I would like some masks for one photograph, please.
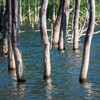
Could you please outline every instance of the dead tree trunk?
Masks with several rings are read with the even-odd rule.
[[[89,0],[90,5],[90,9],[88,10],[90,10],[89,23],[87,31],[85,38],[84,45],[83,58],[82,66],[80,74],[80,78],[79,79],[80,83],[84,83],[86,81],[87,77],[88,69],[89,65],[90,53],[91,41],[93,36],[95,24],[95,0]]]
[[[87,22],[89,18],[89,4],[88,0],[86,0],[86,18]]]
[[[39,12],[40,0],[37,0],[37,22],[39,22]]]
[[[78,49],[78,45],[79,35],[78,24],[79,16],[80,4],[80,0],[75,0],[75,8],[74,21],[74,29],[73,27],[74,31],[73,44],[73,50],[77,50]]]
[[[8,11],[8,70],[11,71],[15,71],[16,67],[15,66],[15,62],[14,55],[12,47],[12,10],[11,6],[12,8],[12,4],[11,0],[8,0],[9,7],[7,8],[9,8]]]
[[[52,18],[53,24],[55,21],[55,4],[56,0],[52,0]]]
[[[63,0],[62,10],[62,14],[61,27],[60,31],[59,42],[58,49],[61,50],[65,50],[65,49],[66,35],[68,27],[69,11],[70,10],[69,7],[70,1],[68,0]]]
[[[2,22],[3,10],[2,5],[0,5],[0,54],[2,54],[2,42],[3,34],[1,33],[2,29]]]
[[[36,6],[36,0],[34,0],[34,21],[36,24],[36,9],[37,11]]]
[[[22,5],[22,0],[20,0],[20,23],[22,26],[22,6],[21,3]]]
[[[31,8],[30,4],[30,0],[28,0],[28,5],[29,17],[30,25],[31,23],[31,11],[30,6]]]
[[[1,51],[0,49],[1,54],[7,54],[8,52],[8,37],[7,28],[8,24],[7,26],[8,22],[7,24],[8,20],[8,7],[7,0],[6,1],[6,10],[4,12],[3,8],[4,10],[4,6],[3,6],[2,11],[3,9],[2,16],[2,21],[1,19],[2,23],[2,28],[1,33],[3,34],[3,38],[0,40],[1,42]],[[3,5],[4,5],[5,4],[1,4]],[[4,14],[3,15],[3,13],[4,13]],[[0,17],[1,17],[1,16],[0,15]]]
[[[12,37],[12,41],[14,54],[16,69],[17,77],[17,81],[20,82],[24,82],[27,80],[25,79],[24,66],[21,52],[19,48],[18,37],[18,31],[19,33],[18,29],[19,25],[18,27],[18,18],[19,20],[18,16],[19,12],[18,13],[19,9],[18,11],[19,4],[19,0],[12,0],[12,33],[13,31]]]
[[[44,79],[46,79],[50,78],[51,71],[51,67],[50,54],[50,45],[47,32],[46,18],[46,14],[47,10],[48,0],[42,0],[41,8],[40,13],[40,28],[42,37],[43,45],[43,55],[44,59],[43,57],[44,63],[43,61],[44,65]]]
[[[2,29],[2,13],[3,13],[2,9],[2,5],[0,5],[0,33]]]
[[[53,31],[53,44],[58,44],[59,39],[60,27],[62,14],[62,0],[60,0],[60,4],[57,16],[57,18],[54,24]]]
[[[55,2],[57,1],[53,0],[52,1],[52,17],[51,30],[51,47],[52,49],[52,45],[53,35],[53,27],[55,20]]]

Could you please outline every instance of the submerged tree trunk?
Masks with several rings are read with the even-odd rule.
[[[1,32],[3,34],[3,38],[0,40],[1,43],[0,44],[1,46],[0,46],[0,52],[1,54],[7,54],[8,53],[8,33],[7,33],[7,26],[9,26],[7,25],[8,23],[7,23],[8,22],[8,3],[7,3],[7,0],[6,0],[6,9],[5,12],[4,11],[2,11],[2,20],[1,21],[2,21],[2,26],[1,27],[2,27]],[[2,10],[5,8],[2,8]],[[5,13],[3,14],[3,12]],[[3,7],[5,7],[3,6]],[[2,5],[3,5],[3,4]],[[1,16],[0,16],[1,17]]]
[[[51,71],[51,67],[50,54],[50,45],[47,32],[46,18],[46,14],[47,10],[48,0],[42,0],[41,8],[40,12],[41,10],[40,15],[40,28],[42,37],[43,45],[43,55],[44,59],[43,57],[44,63],[44,79],[46,79],[50,78]]]
[[[2,16],[3,12],[2,9],[2,5],[0,5],[0,33],[2,29]]]
[[[65,50],[65,49],[66,35],[68,27],[69,11],[69,7],[70,1],[68,0],[63,0],[62,11],[62,15],[61,26],[60,33],[59,42],[58,49],[61,50]]]
[[[3,10],[2,5],[0,5],[0,54],[2,54],[2,41],[3,35],[1,31],[2,31],[2,22]]]
[[[62,1],[64,0],[60,0],[60,4],[58,12],[56,21],[55,21],[53,29],[53,44],[58,44],[59,39],[60,27],[62,14]]]
[[[8,70],[11,71],[15,71],[16,68],[15,63],[14,55],[12,47],[12,10],[11,6],[12,8],[12,4],[11,0],[8,0],[9,5],[8,9],[9,7],[8,14]]]
[[[12,3],[12,33],[13,31],[12,37],[13,51],[14,51],[15,63],[16,67],[17,79],[18,82],[25,82],[26,81],[25,77],[24,66],[21,52],[19,48],[18,37],[18,31],[19,33],[18,28],[19,26],[17,25],[19,24],[18,21],[19,18],[18,17],[19,11],[18,13],[19,9],[18,11],[19,4],[19,0],[13,0]]]
[[[90,53],[91,42],[94,31],[95,21],[95,0],[89,0],[90,6],[90,10],[89,23],[87,31],[85,38],[84,45],[83,58],[82,66],[80,74],[80,80],[79,78],[80,83],[84,83],[86,81],[87,77],[88,69],[89,65]]]
[[[73,50],[77,50],[78,49],[78,45],[79,35],[78,24],[79,16],[80,4],[80,0],[75,0],[75,9],[74,22],[74,31],[73,44]]]

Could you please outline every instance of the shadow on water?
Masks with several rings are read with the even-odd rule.
[[[51,52],[52,72],[51,79],[46,81],[47,80],[43,80],[43,74],[42,76],[43,71],[43,67],[42,52],[42,46],[40,33],[38,32],[36,33],[33,32],[29,33],[21,33],[19,37],[22,52],[25,66],[25,70],[26,74],[27,82],[23,84],[17,84],[16,79],[15,73],[9,74],[7,70],[7,57],[0,57],[0,100],[34,100],[32,99],[37,100],[85,100],[89,99],[94,100],[99,100],[100,98],[100,77],[99,79],[100,73],[100,36],[99,34],[95,35],[94,36],[91,49],[90,65],[89,70],[88,78],[87,83],[83,84],[79,84],[79,83],[78,79],[81,66],[82,56],[83,42],[80,43],[79,48],[80,46],[80,51],[76,52],[77,53],[73,52],[72,48],[72,44],[67,44],[66,47],[66,52],[64,53],[59,52],[56,48],[52,48]]]

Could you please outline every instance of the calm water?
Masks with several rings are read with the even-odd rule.
[[[91,57],[89,69],[88,78],[87,83],[82,85],[81,83],[80,85],[78,79],[81,66],[82,53],[82,49],[83,45],[81,40],[80,47],[80,52],[75,54],[71,49],[72,49],[72,45],[71,44],[67,44],[66,51],[66,53],[61,53],[55,48],[53,48],[51,52],[52,68],[52,76],[51,74],[52,79],[47,81],[42,78],[43,77],[42,72],[43,72],[42,59],[42,49],[40,33],[21,33],[20,36],[20,40],[21,48],[23,56],[25,67],[26,65],[25,70],[26,74],[27,82],[23,84],[17,84],[15,79],[14,74],[12,74],[8,73],[7,68],[7,57],[0,57],[0,100],[89,100],[100,100],[100,34],[94,35],[92,43],[91,52]]]

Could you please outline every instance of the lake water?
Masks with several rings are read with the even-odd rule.
[[[90,63],[88,76],[87,83],[83,84],[79,84],[79,74],[81,66],[82,55],[83,39],[81,39],[80,46],[79,44],[80,51],[78,54],[73,52],[72,50],[72,46],[71,44],[67,44],[66,49],[66,53],[62,53],[60,52],[55,48],[54,47],[51,51],[52,71],[51,80],[43,80],[43,74],[42,76],[43,71],[42,48],[40,33],[39,32],[35,33],[33,32],[29,33],[27,32],[25,33],[21,33],[19,37],[20,41],[21,48],[23,56],[24,63],[25,65],[25,69],[27,82],[23,84],[17,84],[17,83],[13,74],[8,73],[7,66],[7,57],[0,57],[0,100],[89,100],[100,100],[100,34],[94,35],[92,42],[91,50]]]

